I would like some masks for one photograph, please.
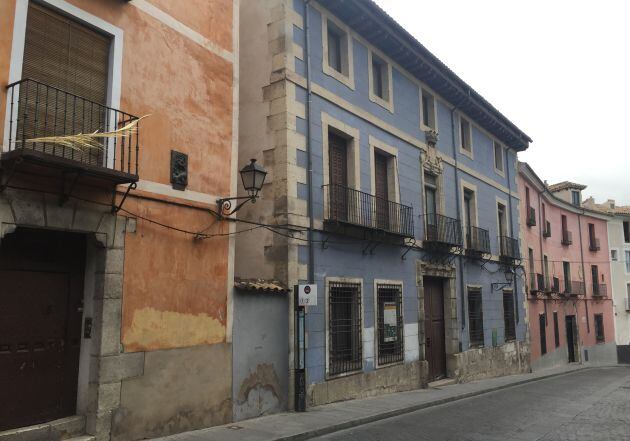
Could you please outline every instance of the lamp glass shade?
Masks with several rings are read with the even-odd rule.
[[[244,187],[251,195],[255,196],[262,188],[267,172],[261,165],[257,164],[255,159],[251,159],[251,162],[242,168],[240,172],[242,181]]]
[[[505,277],[506,281],[512,283],[514,278],[514,273],[511,271],[506,271],[505,273]]]

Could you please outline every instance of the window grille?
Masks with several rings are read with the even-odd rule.
[[[404,327],[402,313],[402,287],[399,285],[385,284],[377,284],[377,318],[378,340],[378,364],[382,365],[402,361],[404,358]]]
[[[515,324],[514,301],[514,296],[512,290],[503,290],[503,299],[505,339],[507,341],[511,340],[515,340],[516,336]]]
[[[362,333],[361,304],[361,285],[356,283],[330,282],[329,287],[329,375],[335,375],[360,370],[362,366]]]
[[[470,346],[483,346],[484,340],[483,320],[482,301],[482,292],[478,289],[469,289],[468,294],[468,302],[469,328]]]

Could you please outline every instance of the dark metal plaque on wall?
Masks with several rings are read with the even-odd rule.
[[[185,190],[188,183],[188,155],[184,153],[173,150],[171,150],[171,167],[170,180],[173,188],[177,190]]]

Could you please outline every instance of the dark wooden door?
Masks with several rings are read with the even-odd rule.
[[[443,283],[441,279],[433,278],[424,278],[424,285],[425,328],[425,352],[429,367],[429,379],[433,380],[445,377],[446,373],[445,331],[444,305],[443,292]]]
[[[375,153],[374,157],[375,165],[375,185],[376,207],[376,213],[377,227],[385,230],[389,230],[390,215],[389,210],[389,205],[388,201],[389,197],[388,176],[388,158],[381,154]]]
[[[577,361],[577,325],[575,316],[571,315],[565,317],[565,322],[567,339],[568,359],[569,363]]]
[[[2,397],[0,408],[0,431],[48,421],[75,414],[76,402],[81,331],[83,286],[81,266],[75,264],[82,262],[85,249],[71,239],[64,245],[60,241],[60,232],[49,235],[34,235],[15,233],[4,238],[0,248],[0,278],[1,282],[0,299],[0,389]]]
[[[330,211],[331,219],[341,221],[348,221],[348,205],[350,200],[347,187],[348,186],[347,169],[347,148],[345,139],[333,133],[329,133],[329,185]]]

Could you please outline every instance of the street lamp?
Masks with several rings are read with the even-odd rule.
[[[227,198],[222,198],[217,200],[218,210],[220,217],[232,215],[240,209],[243,205],[249,201],[255,203],[259,193],[263,186],[267,171],[261,165],[256,163],[256,159],[251,159],[249,164],[245,165],[240,171],[241,178],[243,186],[248,193],[248,196]],[[232,201],[236,201],[238,200],[242,200],[242,202],[232,209]]]
[[[512,268],[507,268],[505,271],[505,278],[506,282],[497,282],[491,283],[492,290],[499,290],[513,285],[514,277],[514,272]]]

